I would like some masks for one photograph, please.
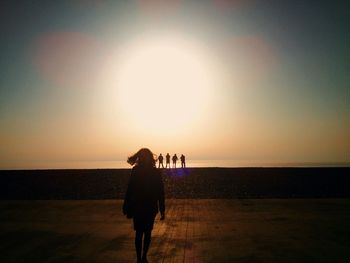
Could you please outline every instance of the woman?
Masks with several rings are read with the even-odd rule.
[[[127,189],[123,206],[123,213],[129,218],[133,217],[134,230],[136,231],[135,240],[135,245],[137,257],[137,262],[147,262],[147,254],[151,240],[151,234],[156,214],[160,211],[161,216],[160,220],[164,220],[165,216],[164,189],[162,178],[159,170],[156,169],[155,164],[155,159],[153,154],[148,148],[142,148],[136,153],[128,158],[127,162],[133,166]],[[143,240],[143,251],[142,248],[142,238]]]

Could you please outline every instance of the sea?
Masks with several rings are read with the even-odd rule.
[[[13,170],[36,169],[119,169],[132,168],[125,160],[114,160],[112,161],[35,161],[27,162],[29,161],[21,162],[0,162],[0,170]],[[338,162],[334,163],[318,162],[291,162],[269,161],[226,160],[186,160],[186,167],[192,168],[203,167],[216,167],[223,168],[246,167],[350,167],[350,163],[344,163]],[[177,167],[181,167],[181,163],[177,162]]]

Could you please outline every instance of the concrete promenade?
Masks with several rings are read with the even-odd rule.
[[[347,262],[350,258],[350,199],[168,199],[166,203],[167,207],[165,222],[156,221],[148,262]],[[17,262],[136,262],[134,250],[134,234],[131,220],[127,220],[121,213],[122,200],[80,201],[0,201],[0,263]]]

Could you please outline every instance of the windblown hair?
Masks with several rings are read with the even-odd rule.
[[[132,156],[128,157],[127,162],[131,165],[137,165],[147,167],[155,167],[155,161],[156,163],[155,155],[147,148],[142,148]]]

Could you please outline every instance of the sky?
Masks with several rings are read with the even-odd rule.
[[[178,0],[167,1],[147,0],[124,1],[64,0],[58,1],[0,1],[0,169],[33,168],[62,168],[62,163],[121,161],[142,147],[148,147],[156,154],[169,152],[186,155],[188,159],[205,160],[231,160],[261,163],[350,163],[350,30],[350,8],[346,1],[296,1],[210,0],[206,1]],[[85,168],[80,164],[76,168]]]

